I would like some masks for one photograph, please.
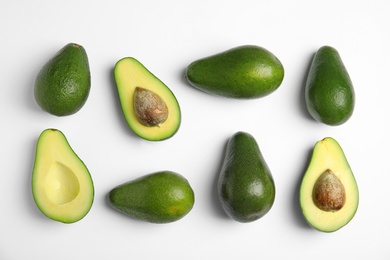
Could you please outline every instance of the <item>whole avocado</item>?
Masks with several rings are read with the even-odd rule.
[[[318,121],[328,125],[335,126],[343,124],[352,116],[355,104],[355,97],[354,88],[349,75],[339,54],[335,48],[328,46],[322,46],[316,53],[312,61],[305,87],[305,97],[307,108],[311,116]]]
[[[194,61],[186,68],[185,76],[189,83],[194,87],[208,93],[230,98],[245,99],[251,99],[263,97],[275,91],[282,83],[284,76],[284,69],[282,64],[276,56],[264,48],[253,45],[243,45],[211,56]]]
[[[222,168],[218,180],[218,193],[221,204],[228,216],[237,221],[243,223],[252,222],[259,219],[269,212],[273,205],[275,198],[275,184],[270,170],[264,158],[261,153],[257,143],[253,136],[245,132],[238,132],[229,139],[226,150]]]
[[[170,171],[161,171],[145,175],[120,185],[112,189],[109,193],[109,201],[111,206],[118,211],[136,219],[152,223],[168,223],[176,221],[182,218],[190,212],[194,204],[195,199],[193,190],[188,181],[180,174]]]
[[[83,46],[75,43],[69,43],[57,52],[40,70],[36,78],[34,89],[34,94],[36,102],[44,111],[57,116],[65,116],[73,114],[80,110],[86,102],[89,95],[91,83],[89,63],[87,54]]]

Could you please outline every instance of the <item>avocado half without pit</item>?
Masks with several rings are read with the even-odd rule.
[[[160,80],[147,69],[137,60],[131,57],[126,57],[117,62],[114,69],[114,74],[119,96],[121,107],[125,118],[130,128],[140,137],[152,141],[158,141],[167,139],[171,137],[178,131],[181,121],[181,113],[179,104],[173,92]]]
[[[303,214],[309,224],[316,229],[325,232],[333,232],[341,228],[350,222],[358,209],[359,197],[358,187],[353,173],[342,149],[338,142],[334,138],[327,137],[315,144],[311,160],[302,180],[300,191],[300,203]]]
[[[65,223],[73,223],[82,219],[89,211],[93,203],[94,197],[94,185],[90,174],[87,168],[73,150],[62,132],[56,129],[46,129],[41,134],[38,140],[32,176],[32,191],[34,200],[37,206],[44,215],[53,220]]]

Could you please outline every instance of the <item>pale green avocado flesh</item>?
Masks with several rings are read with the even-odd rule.
[[[179,104],[173,92],[160,80],[147,69],[137,60],[131,57],[126,57],[117,62],[114,69],[114,74],[119,96],[122,111],[129,126],[137,135],[147,140],[154,141],[159,141],[167,139],[173,136],[179,129],[181,121],[181,112]],[[137,115],[135,107],[135,94],[137,89],[142,89],[148,91],[151,95],[161,101],[165,106],[167,111],[167,115],[156,125],[149,125],[142,122]],[[153,111],[157,110],[157,105],[150,105]],[[155,122],[152,118],[149,122]]]
[[[70,146],[67,140],[61,131],[54,129],[46,129],[41,134],[38,140],[32,176],[32,189],[33,197],[37,206],[44,215],[53,220],[65,223],[73,223],[82,219],[89,211],[93,203],[94,197],[94,185],[90,174],[86,166],[75,153]]]
[[[338,142],[332,138],[328,137],[316,143],[313,151],[311,160],[302,180],[300,188],[300,203],[303,214],[308,223],[316,229],[325,232],[333,232],[341,228],[350,222],[354,216],[357,210],[359,201],[359,195],[357,183],[343,151]]]

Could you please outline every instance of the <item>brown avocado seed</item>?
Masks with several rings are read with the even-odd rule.
[[[334,212],[340,210],[344,206],[346,199],[345,189],[342,183],[332,171],[328,169],[323,173],[321,175],[317,180],[314,186],[313,191],[313,200],[316,206],[320,209],[324,211],[330,212]]]
[[[136,87],[134,95],[134,108],[136,116],[139,122],[143,125],[151,127],[155,126],[159,126],[161,124],[165,122],[168,117],[168,108],[166,104],[158,95],[151,91],[140,87]]]

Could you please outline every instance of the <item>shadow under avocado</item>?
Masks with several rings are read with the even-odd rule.
[[[187,67],[180,71],[179,77],[181,82],[181,83],[187,87],[188,87],[188,89],[192,91],[196,91],[200,92],[204,94],[208,94],[207,93],[191,85],[188,80],[186,75]]]
[[[188,82],[186,74],[187,70],[187,67],[185,67],[185,69],[184,67],[180,73],[179,77],[182,84],[189,86],[190,86],[189,82]]]
[[[211,200],[213,208],[217,216],[224,219],[229,219],[231,218],[227,215],[222,206],[221,203],[218,192],[218,185],[220,173],[223,166],[224,160],[224,156],[226,152],[227,146],[227,142],[229,141],[226,141],[221,152],[221,158],[220,163],[218,169],[216,169],[214,179],[210,188],[211,194]]]
[[[315,121],[315,120],[310,114],[307,108],[306,103],[305,95],[306,83],[310,70],[311,64],[314,58],[315,54],[316,53],[314,53],[310,55],[310,56],[307,63],[305,73],[302,79],[300,85],[301,85],[301,89],[298,101],[299,101],[299,108],[304,116],[306,118],[310,120]]]

